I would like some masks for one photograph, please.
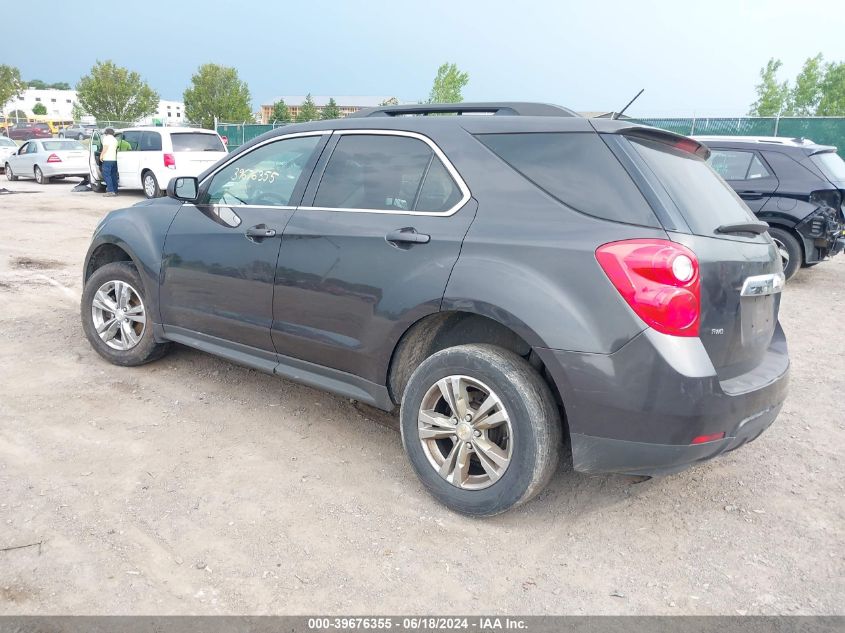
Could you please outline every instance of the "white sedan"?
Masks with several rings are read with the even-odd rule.
[[[16,142],[4,136],[0,136],[0,168],[3,168],[5,164],[6,158],[17,151],[18,147]]]
[[[81,177],[87,176],[89,171],[88,162],[88,153],[86,147],[76,140],[56,139],[33,139],[25,143],[14,153],[6,157],[4,165],[7,179],[13,181],[19,178],[33,178],[40,184],[49,183],[52,178],[62,178],[70,176]]]

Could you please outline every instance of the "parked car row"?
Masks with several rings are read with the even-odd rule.
[[[33,178],[38,184],[47,184],[53,179],[62,179],[66,177],[85,177],[88,173],[87,149],[79,141],[62,139],[33,139],[25,143],[13,153],[5,157],[4,168],[6,177],[10,182],[22,178]]]

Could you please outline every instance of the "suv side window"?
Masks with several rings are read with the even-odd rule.
[[[656,216],[630,176],[598,134],[581,132],[551,132],[547,133],[512,133],[480,134],[475,137],[506,163],[528,180],[564,205],[588,215],[612,221],[655,227],[660,226]]]
[[[141,135],[138,148],[139,151],[162,151],[162,142],[160,133],[152,131],[143,131]]]
[[[428,144],[418,139],[404,136],[368,134],[341,135],[326,167],[314,200],[314,207],[347,209],[441,212],[449,210],[460,200],[461,192],[445,167]]]
[[[264,206],[288,206],[295,187],[304,169],[321,139],[320,135],[284,139],[266,144],[244,154],[214,175],[202,200],[204,204],[218,204],[230,206],[255,205]]]
[[[713,169],[725,180],[748,180],[764,178],[771,175],[757,155],[752,151],[729,150],[712,150],[708,162]]]
[[[131,151],[137,151],[139,148],[141,137],[143,133],[139,131],[129,131],[116,135],[118,142],[118,148],[120,148],[120,141],[122,140],[127,142]]]

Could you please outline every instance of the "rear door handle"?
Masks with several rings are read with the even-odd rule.
[[[260,224],[255,226],[248,228],[245,233],[247,237],[252,238],[271,238],[276,236],[276,230],[271,228],[267,228],[264,224]]]
[[[752,200],[761,199],[764,194],[758,191],[740,191],[739,194],[741,198],[746,199]]]
[[[430,235],[419,233],[412,227],[407,227],[389,232],[385,237],[386,241],[396,244],[400,243],[409,244],[425,244],[430,242]]]

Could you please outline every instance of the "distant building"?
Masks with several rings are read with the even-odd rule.
[[[318,96],[312,95],[312,99],[319,112],[328,104],[329,99],[334,98],[342,118],[361,109],[377,106],[384,102],[396,98],[389,96]],[[295,120],[299,113],[300,107],[306,99],[305,95],[297,96],[281,96],[276,98],[269,104],[262,105],[260,112],[262,123],[272,123],[272,112],[275,103],[282,99],[288,108],[292,119]]]
[[[47,111],[44,117],[60,120],[73,120],[73,108],[77,101],[77,94],[76,90],[34,89],[25,89],[20,97],[14,98],[2,107],[2,113],[6,114],[19,110],[25,113],[28,118],[34,116],[33,109],[39,102],[44,105]],[[185,124],[184,103],[178,101],[160,100],[156,113],[137,122],[142,125],[181,125]]]
[[[161,100],[155,113],[138,121],[138,125],[152,125],[177,126],[186,124],[184,109],[184,103],[179,101]]]
[[[77,99],[77,93],[73,90],[46,89],[42,90],[26,88],[19,97],[12,99],[3,106],[2,110],[4,114],[19,110],[25,112],[28,117],[33,116],[33,109],[38,103],[43,104],[49,117],[61,120],[68,120],[72,119],[73,106]]]

